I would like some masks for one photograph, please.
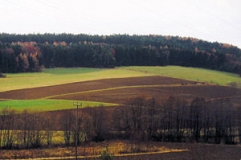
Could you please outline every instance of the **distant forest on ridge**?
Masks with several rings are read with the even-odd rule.
[[[76,35],[72,34],[29,34],[25,35],[1,33],[0,36],[0,73],[36,72],[42,71],[42,68],[65,67],[87,67],[110,68],[118,66],[159,66],[174,65],[192,67],[199,67],[204,68],[241,74],[241,50],[237,47],[227,44],[215,42],[213,43],[194,38],[173,36],[149,35],[122,35],[118,34],[114,35],[92,35],[80,34]]]

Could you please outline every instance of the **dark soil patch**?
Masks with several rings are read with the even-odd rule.
[[[104,91],[100,91],[87,93],[82,93],[67,95],[53,97],[56,99],[80,100],[106,102],[123,104],[124,103],[129,99],[133,97],[141,96],[148,97],[153,97],[158,101],[162,101],[166,100],[169,96],[180,97],[178,98],[184,99],[190,101],[197,97],[201,97],[206,99],[207,100],[224,99],[228,99],[235,104],[240,104],[241,102],[241,90],[234,89],[229,87],[216,86],[212,85],[201,85],[183,86],[179,85],[181,86],[172,86],[148,87],[132,88],[116,89]]]
[[[153,85],[157,84],[164,85],[178,84],[182,84],[195,83],[191,81],[188,81],[172,78],[157,76],[153,76],[151,77],[142,77],[128,78],[124,78],[108,79],[92,81],[82,82],[67,84],[53,86],[43,87],[28,89],[14,90],[12,91],[0,92],[0,99],[37,99],[46,97],[54,95],[68,94],[69,93],[80,92],[93,90],[109,88],[117,87],[121,86],[125,86],[146,85]]]

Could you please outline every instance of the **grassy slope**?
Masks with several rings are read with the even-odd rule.
[[[148,74],[140,72],[128,70],[116,69],[102,69],[82,68],[58,68],[54,69],[45,69],[43,72],[39,73],[32,73],[10,74],[6,74],[8,78],[1,78],[0,81],[0,92],[19,89],[30,88],[55,85],[62,84],[77,82],[93,80],[96,80],[110,78],[121,78],[132,77],[147,76]]]
[[[231,82],[235,82],[240,85],[241,85],[241,78],[239,75],[226,72],[223,72],[205,69],[198,68],[184,67],[175,66],[159,67],[141,67],[137,66],[139,67],[122,67],[122,69],[124,69],[134,71],[138,71],[143,72],[148,74],[152,74],[170,77],[183,79],[187,80],[191,80],[195,81],[212,83],[220,85],[227,85],[231,83]]]

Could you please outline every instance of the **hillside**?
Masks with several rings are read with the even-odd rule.
[[[111,68],[119,66],[159,66],[174,65],[192,67],[199,67],[241,74],[241,50],[238,48],[229,44],[218,43],[218,42],[213,43],[194,38],[154,35],[111,35],[107,36],[103,35],[86,35],[82,34],[78,35],[68,34],[34,34],[24,35],[8,34],[2,33],[0,36],[0,73],[31,72],[36,72],[40,71],[44,68],[61,67],[84,67],[107,68]]]
[[[32,88],[43,87],[57,85],[79,82],[98,80],[104,79],[123,78],[136,77],[153,76],[163,76],[176,78],[181,79],[222,85],[226,86],[232,84],[236,84],[237,86],[241,86],[241,79],[238,75],[225,72],[203,69],[184,67],[173,66],[159,67],[161,66],[149,67],[133,66],[131,67],[117,67],[113,69],[74,68],[57,68],[45,69],[40,73],[28,73],[10,74],[6,74],[7,77],[0,79],[0,92],[23,89]]]
[[[96,69],[80,68],[70,69],[62,68],[48,69],[41,73],[30,73],[8,74],[6,78],[0,80],[1,89],[8,81],[12,81],[12,85],[8,87],[9,91],[0,91],[0,112],[3,114],[1,123],[3,127],[12,124],[9,132],[2,132],[2,139],[9,133],[16,140],[13,144],[9,139],[4,143],[0,144],[0,148],[6,148],[10,149],[18,147],[23,148],[38,148],[55,146],[70,146],[76,141],[73,137],[76,128],[74,124],[76,107],[72,102],[81,102],[81,106],[79,109],[79,127],[78,131],[83,132],[87,138],[87,142],[80,140],[78,143],[83,145],[93,141],[100,141],[110,139],[116,140],[116,138],[123,140],[129,139],[150,144],[153,140],[165,142],[186,142],[219,143],[233,144],[240,143],[240,119],[241,89],[225,86],[216,85],[208,81],[217,79],[211,77],[214,73],[215,77],[222,76],[227,82],[231,79],[237,83],[240,82],[240,77],[235,77],[237,75],[201,69],[169,66],[167,67],[123,67],[112,69]],[[198,74],[190,74],[196,72],[202,72],[202,77],[206,77],[206,81],[195,81]],[[182,79],[174,78],[166,73],[174,72],[176,77],[185,75]],[[25,132],[32,141],[24,141]],[[17,117],[3,115],[13,115],[15,113],[19,113]],[[25,129],[23,124],[28,124],[29,128]],[[189,75],[194,80],[184,80],[185,78],[189,79]],[[70,139],[66,139],[66,133],[69,134]],[[43,111],[36,114],[32,111]],[[48,86],[44,84],[49,82]],[[17,128],[18,132],[14,132]]]
[[[185,99],[190,101],[197,97],[202,97],[208,100],[227,98],[229,98],[234,105],[238,105],[240,102],[240,89],[226,86],[233,84],[237,87],[241,85],[241,78],[234,74],[204,69],[171,66],[163,67],[120,67],[113,69],[74,68],[62,68],[46,69],[40,73],[30,73],[8,74],[6,78],[0,80],[0,99],[5,101],[0,103],[0,107],[9,106],[20,108],[24,107],[31,108],[34,104],[37,109],[46,108],[50,109],[53,108],[58,109],[72,107],[72,100],[104,103],[112,103],[104,105],[123,104],[131,97],[142,96],[154,97],[157,101],[162,101],[170,96],[181,97],[185,96]],[[49,101],[49,99],[68,100],[66,101]],[[83,102],[83,106],[86,106]],[[91,106],[94,104],[88,104]]]
[[[156,67],[131,66],[133,67],[117,67],[113,69],[83,68],[59,68],[45,69],[40,73],[28,73],[6,74],[6,78],[0,79],[0,98],[1,128],[7,128],[2,130],[0,138],[1,158],[5,159],[10,158],[36,157],[69,156],[74,155],[73,144],[78,143],[78,154],[82,153],[100,156],[100,152],[94,152],[101,144],[105,143],[104,149],[115,149],[115,155],[129,153],[143,152],[157,156],[164,146],[168,146],[167,141],[176,146],[167,148],[178,148],[179,144],[189,151],[183,154],[184,158],[197,153],[201,153],[205,156],[211,154],[207,151],[199,148],[203,145],[226,150],[232,146],[215,145],[210,144],[235,144],[240,143],[241,109],[241,89],[227,86],[231,82],[240,85],[241,78],[236,74],[197,68],[172,66]],[[62,148],[62,152],[58,154],[56,150],[48,154],[44,151]],[[38,148],[38,154],[32,152],[31,156],[28,156],[29,150],[33,151],[33,148]],[[116,149],[127,140],[128,147],[122,147],[117,151]],[[137,148],[141,143],[145,144],[145,149]],[[78,111],[72,102],[80,104]],[[227,157],[231,151],[222,155],[222,157]],[[174,152],[171,157],[180,156]],[[231,149],[236,152],[238,145]],[[114,142],[116,147],[109,147]],[[192,147],[197,144],[198,150]],[[161,148],[154,145],[161,144]],[[223,152],[215,152],[219,155]],[[85,135],[79,137],[74,135]]]

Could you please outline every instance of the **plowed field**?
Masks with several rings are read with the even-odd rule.
[[[73,94],[56,96],[52,98],[59,99],[66,99],[79,100],[96,101],[114,103],[118,103],[122,104],[123,103],[128,99],[132,97],[141,96],[153,97],[159,101],[167,99],[170,96],[179,97],[184,98],[188,100],[191,100],[197,97],[202,97],[206,99],[207,100],[217,99],[228,98],[235,102],[236,103],[241,102],[239,99],[241,97],[236,95],[237,92],[230,88],[216,86],[202,85],[180,86],[163,86],[159,85],[161,86],[147,86],[128,88],[118,88],[110,90],[100,90],[92,92],[82,92]],[[239,94],[240,96],[240,91],[239,90]]]
[[[118,103],[122,104],[128,99],[132,97],[141,96],[149,96],[154,97],[158,100],[162,100],[168,98],[166,97],[173,96],[183,98],[190,100],[196,97],[202,97],[206,99],[210,99],[227,98],[231,99],[234,103],[241,103],[240,97],[241,93],[241,89],[239,89],[228,87],[212,85],[190,81],[178,79],[159,76],[152,76],[148,77],[124,78],[107,79],[67,84],[45,87],[36,88],[28,89],[16,90],[4,92],[0,92],[0,99],[41,99],[39,98],[51,99],[81,100],[92,101],[105,102]]]

